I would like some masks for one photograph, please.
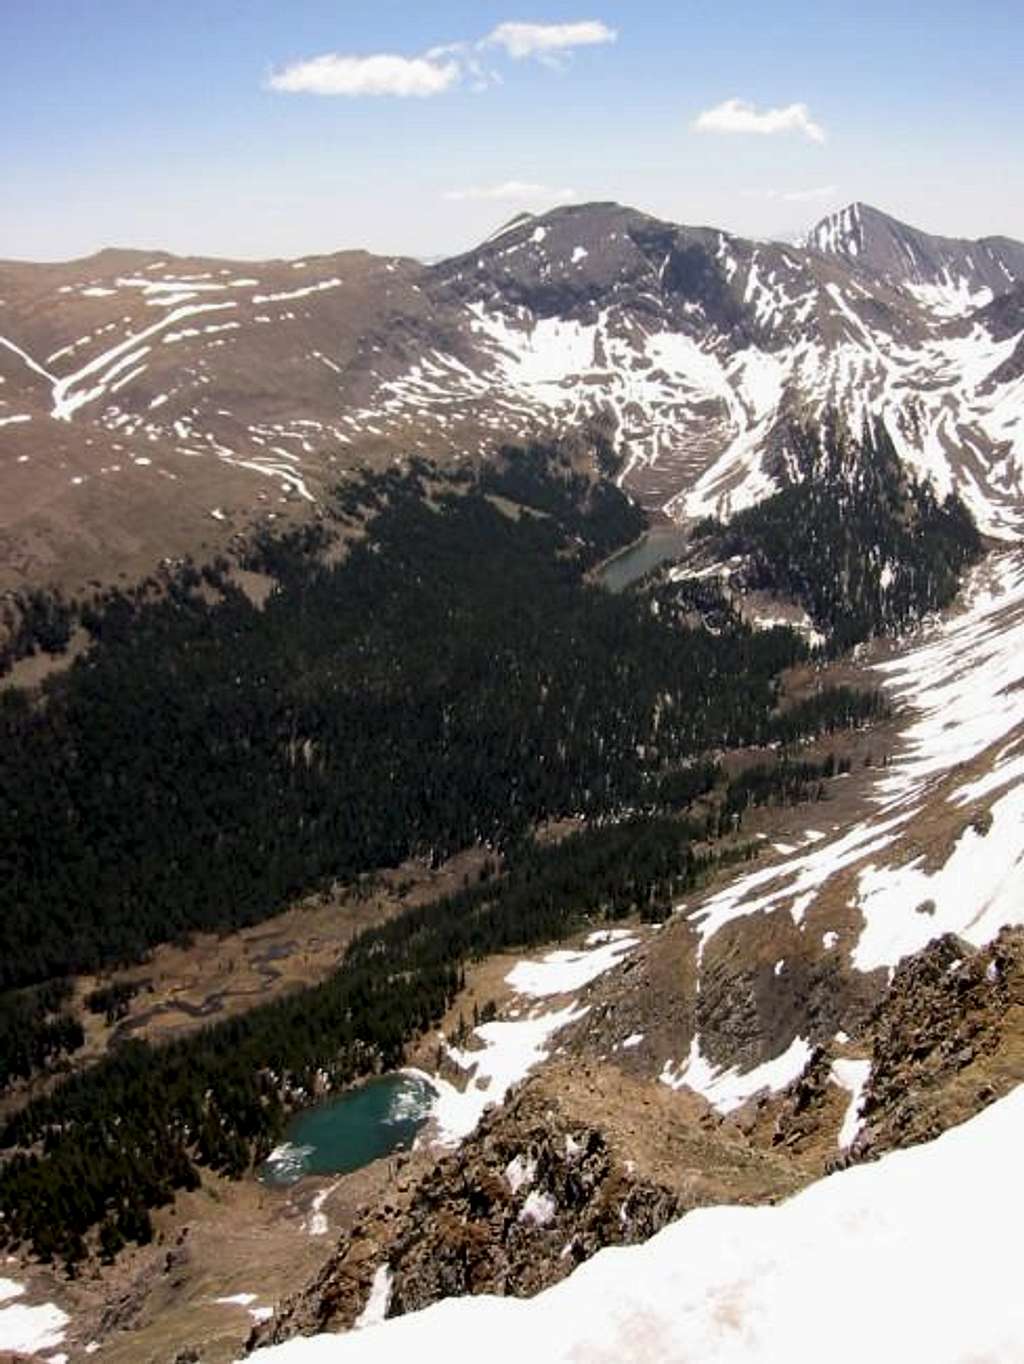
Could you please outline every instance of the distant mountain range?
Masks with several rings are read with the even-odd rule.
[[[67,264],[0,263],[0,588],[145,571],[157,558],[220,548],[234,531],[312,510],[346,467],[422,453],[445,459],[476,457],[504,442],[575,429],[600,431],[619,452],[623,485],[645,507],[681,519],[748,506],[796,474],[786,435],[790,422],[836,406],[856,427],[870,414],[883,418],[904,460],[942,493],[956,488],[988,535],[1014,539],[1024,510],[1024,244],[1000,237],[965,242],[926,234],[859,203],[828,216],[798,246],[746,240],[715,229],[677,226],[609,202],[519,216],[471,252],[433,264],[352,252],[297,261],[235,262],[113,250]]]

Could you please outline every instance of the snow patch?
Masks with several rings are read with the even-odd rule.
[[[383,1264],[375,1271],[367,1301],[362,1311],[353,1324],[353,1330],[358,1331],[381,1324],[385,1320],[391,1294],[392,1276],[388,1264]]]
[[[701,1095],[720,1113],[727,1114],[742,1106],[747,1100],[764,1090],[777,1092],[791,1083],[802,1073],[810,1058],[812,1050],[806,1039],[796,1037],[784,1053],[742,1074],[736,1066],[722,1070],[711,1063],[701,1054],[699,1037],[695,1034],[690,1047],[688,1058],[677,1071],[670,1060],[666,1062],[659,1077],[661,1082],[674,1090],[686,1087]]]
[[[504,1172],[506,1180],[512,1193],[516,1194],[520,1188],[529,1186],[533,1181],[536,1171],[536,1162],[522,1155],[517,1155],[506,1167]]]
[[[434,1090],[437,1097],[430,1113],[437,1130],[436,1140],[439,1145],[453,1147],[473,1131],[486,1109],[503,1101],[510,1088],[548,1056],[551,1039],[565,1026],[584,1017],[588,1010],[571,1003],[564,1008],[535,1017],[508,1022],[497,1021],[481,1025],[473,1031],[473,1039],[482,1045],[476,1050],[447,1047],[449,1058],[469,1075],[465,1090],[461,1091],[445,1079],[411,1068],[402,1072],[425,1080]]]
[[[551,1195],[532,1190],[528,1195],[519,1214],[518,1220],[523,1223],[531,1224],[538,1227],[546,1226],[554,1219],[557,1208],[555,1200]]]
[[[293,300],[336,288],[342,285],[343,281],[336,277],[321,282],[296,289],[266,294],[253,295],[251,300],[253,304]]]
[[[871,1073],[871,1064],[870,1060],[840,1058],[833,1061],[829,1078],[836,1084],[850,1093],[850,1100],[846,1110],[837,1141],[839,1149],[844,1150],[853,1143],[861,1127],[860,1110],[864,1089]]]
[[[43,1351],[56,1349],[63,1341],[66,1328],[70,1321],[69,1315],[52,1303],[32,1305],[12,1301],[24,1297],[25,1287],[9,1279],[0,1278],[0,1350],[33,1355]]]
[[[561,950],[551,951],[538,962],[520,962],[506,975],[505,980],[518,994],[536,998],[575,992],[612,968],[639,944],[639,939],[629,936],[624,936],[580,952]]]

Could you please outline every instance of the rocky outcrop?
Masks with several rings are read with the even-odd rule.
[[[841,1030],[859,1034],[884,988],[884,976],[852,970],[844,954],[822,950],[820,935],[808,933],[795,925],[788,909],[771,913],[756,913],[727,925],[708,944],[701,963],[700,984],[695,1003],[695,1019],[703,1054],[718,1066],[748,1069],[785,1051],[796,1036],[806,1037],[812,1044],[825,1045]]]
[[[527,1297],[561,1279],[602,1247],[643,1242],[685,1210],[677,1191],[634,1175],[596,1126],[574,1122],[552,1098],[528,1083],[505,1108],[490,1113],[460,1150],[440,1160],[405,1198],[365,1211],[309,1288],[282,1305],[272,1320],[253,1329],[250,1348],[304,1334],[351,1327],[365,1307],[374,1273],[384,1263],[390,1270],[389,1317],[413,1311],[445,1297],[484,1293]]]
[[[1024,1081],[1024,930],[1005,928],[990,945],[977,950],[949,933],[903,961],[851,1050],[870,1055],[870,1069],[859,1106],[860,1128],[848,1150],[836,1151],[834,1132],[848,1095],[839,1103],[832,1061],[852,1048],[834,1040],[815,1049],[802,1075],[780,1096],[755,1104],[737,1120],[748,1134],[763,1142],[767,1129],[763,1114],[771,1116],[771,1144],[797,1157],[815,1155],[826,1172],[878,1157],[889,1151],[933,1139],[971,1117]]]
[[[619,979],[594,1008],[595,1039],[579,1028],[574,1045],[521,1085],[504,1107],[487,1113],[474,1135],[415,1180],[399,1177],[392,1200],[362,1210],[314,1281],[251,1332],[250,1349],[304,1334],[349,1329],[366,1309],[378,1270],[388,1267],[387,1317],[418,1310],[443,1298],[471,1294],[530,1296],[557,1282],[603,1247],[642,1242],[689,1210],[709,1203],[770,1203],[829,1171],[934,1137],[965,1120],[1024,1080],[1024,929],[1004,929],[989,947],[975,949],[949,934],[903,961],[872,1011],[867,1002],[877,982],[844,997],[839,976],[815,973],[809,962],[794,998],[780,1005],[781,1017],[803,1006],[803,1034],[833,1030],[838,1008],[859,1021],[851,1035],[840,1030],[818,1042],[801,1076],[779,1094],[765,1090],[730,1115],[718,1114],[696,1095],[670,1090],[634,1073],[638,1048],[597,1058],[627,1007],[625,983]],[[722,1000],[710,1018],[739,1018],[742,1026],[725,1026],[732,1056],[748,1031],[752,1046],[764,1044],[763,999],[758,997],[758,968],[744,974],[721,972]],[[848,1150],[838,1150],[837,1138],[851,1095],[835,1078],[834,1061],[868,1056],[872,1065],[860,1105],[861,1129]],[[650,960],[638,952],[634,979],[649,986]],[[747,1006],[726,1007],[725,993],[746,991]],[[830,987],[839,993],[831,1006],[825,995]]]
[[[851,1152],[853,1159],[873,1158],[889,1150],[930,1140],[972,1116],[1024,1080],[1024,929],[1004,928],[989,946],[976,950],[951,934],[944,935],[898,966],[890,987],[872,1018],[873,1058],[861,1110],[864,1126]]]

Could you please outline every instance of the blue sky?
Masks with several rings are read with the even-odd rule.
[[[542,210],[561,200],[616,199],[668,218],[765,236],[798,232],[831,208],[858,198],[937,233],[1024,236],[1022,14],[1020,3],[880,3],[876,0],[752,3],[747,0],[638,0],[599,4],[321,0],[0,0],[0,41],[5,73],[0,89],[0,257],[62,259],[114,244],[246,257],[308,254],[351,247],[426,255],[462,250],[520,209]]]

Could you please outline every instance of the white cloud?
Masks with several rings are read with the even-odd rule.
[[[617,32],[601,21],[587,20],[561,24],[543,24],[519,22],[505,22],[498,25],[483,41],[481,46],[496,46],[504,48],[508,56],[515,59],[565,52],[577,47],[610,43],[617,39]]]
[[[501,82],[500,73],[483,64],[485,52],[502,49],[506,57],[517,60],[533,56],[548,65],[559,66],[559,59],[578,47],[616,41],[617,33],[601,21],[588,20],[562,24],[503,22],[483,39],[435,45],[420,56],[410,57],[384,53],[364,56],[327,53],[289,65],[269,76],[268,87],[280,92],[352,97],[369,96],[425,97],[441,94],[466,79],[472,91],[481,91]]]
[[[269,81],[270,88],[282,92],[355,97],[367,96],[427,97],[442,93],[458,83],[461,69],[456,61],[440,61],[429,56],[410,58],[389,54],[380,54],[361,57],[329,53],[291,65],[272,75]]]
[[[443,196],[446,200],[457,201],[529,201],[544,200],[550,202],[568,202],[576,198],[576,192],[568,187],[558,189],[538,184],[513,180],[490,186],[480,186],[446,191]]]
[[[751,102],[732,98],[699,114],[692,126],[696,131],[738,134],[747,133],[766,135],[789,132],[798,132],[815,142],[822,143],[827,138],[824,129],[812,120],[806,103],[794,103],[784,107],[758,111]]]

